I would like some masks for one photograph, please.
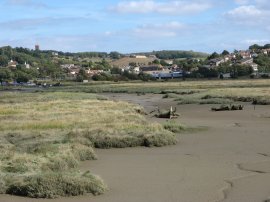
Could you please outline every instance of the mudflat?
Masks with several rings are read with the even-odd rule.
[[[143,106],[148,113],[159,107],[167,109],[171,106],[176,107],[181,118],[174,120],[190,127],[205,128],[191,133],[178,134],[179,143],[173,146],[158,148],[136,148],[97,150],[99,160],[83,162],[81,166],[82,171],[90,169],[93,173],[101,176],[108,185],[109,189],[103,196],[86,196],[70,198],[60,198],[52,200],[31,199],[4,195],[0,196],[0,202],[45,202],[49,201],[82,202],[90,201],[101,202],[136,202],[140,201],[155,202],[216,202],[220,201],[231,202],[261,202],[270,198],[270,149],[269,145],[270,139],[270,106],[256,106],[256,110],[251,104],[245,104],[243,111],[235,111],[213,112],[209,110],[216,105],[179,105],[171,99],[162,99],[161,95],[148,94],[139,96],[134,94],[105,94],[111,99],[131,102]],[[154,118],[152,114],[147,115],[149,121],[162,122],[167,120]]]

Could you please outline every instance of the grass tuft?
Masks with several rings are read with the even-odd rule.
[[[174,133],[180,133],[188,129],[187,128],[187,127],[174,121],[168,121],[164,123],[163,126],[165,129],[170,131]]]
[[[8,187],[6,193],[9,194],[34,198],[53,198],[62,197],[83,195],[89,193],[93,193],[91,194],[98,195],[104,193],[106,189],[106,186],[100,178],[89,173],[86,173],[82,175],[75,174],[71,175],[64,173],[54,173],[50,172],[45,174],[40,174],[27,177],[20,181],[13,184]]]

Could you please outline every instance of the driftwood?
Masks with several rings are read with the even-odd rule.
[[[176,113],[176,108],[175,106],[174,111],[172,107],[171,106],[170,110],[161,112],[158,107],[158,110],[157,108],[158,114],[153,115],[158,118],[162,118],[171,119],[178,118],[180,115]],[[154,112],[153,110],[152,112]]]
[[[222,105],[218,108],[211,108],[212,111],[230,111],[243,110],[244,106],[242,105],[234,105],[230,106],[224,105]]]

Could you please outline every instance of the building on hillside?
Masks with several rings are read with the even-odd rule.
[[[219,78],[223,79],[227,79],[231,78],[231,73],[221,73],[219,76]]]
[[[140,67],[138,66],[136,67],[132,67],[131,69],[133,73],[139,74],[140,70]]]
[[[183,71],[180,70],[178,71],[171,70],[171,66],[170,68],[159,66],[160,65],[157,65],[153,66],[145,66],[140,68],[141,72],[148,74],[155,78],[160,79],[168,79],[179,78],[183,77]]]
[[[156,59],[157,58],[156,55],[149,55],[149,59],[150,58]]]
[[[30,69],[30,63],[29,65],[26,61],[24,65],[26,69]]]
[[[165,64],[166,63],[169,65],[173,65],[173,60],[165,60]]]
[[[217,58],[215,59],[211,59],[208,64],[209,65],[213,67],[213,66],[216,67],[221,66],[219,65],[225,62],[225,59],[221,58]]]
[[[262,49],[261,52],[266,55],[270,54],[270,49]]]
[[[144,55],[131,55],[130,57],[138,59],[146,59],[148,57]]]
[[[254,60],[252,59],[254,58],[245,58],[241,60],[238,62],[242,65],[248,65],[252,64]]]
[[[254,63],[254,59],[252,58],[247,58],[240,60],[238,63],[241,65],[247,65],[251,67],[252,67],[253,72],[258,72],[258,64]]]
[[[250,51],[244,51],[242,50],[237,53],[244,59],[253,57],[252,56]]]
[[[37,43],[35,46],[35,51],[39,51],[40,49],[40,47]]]
[[[73,76],[74,77],[79,73],[80,69],[80,68],[75,67],[70,69],[69,70],[69,74],[68,72],[69,76]]]
[[[11,67],[16,68],[18,64],[16,61],[10,60],[8,63],[8,67]]]
[[[145,72],[161,71],[163,70],[163,67],[159,65],[151,65],[149,66],[144,66],[140,67],[140,71]]]
[[[60,68],[66,69],[70,69],[75,67],[75,64],[64,64],[60,66],[62,67]]]
[[[251,63],[250,65],[252,68],[253,72],[258,72],[258,64],[255,63]]]
[[[95,76],[93,75],[98,75],[104,72],[103,70],[88,70],[90,71],[86,71],[87,75],[90,77]]]

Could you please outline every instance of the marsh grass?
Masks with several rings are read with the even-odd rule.
[[[197,91],[195,92],[197,93],[187,94],[181,94],[171,93],[171,92],[164,95],[163,98],[171,98],[178,102],[178,104],[232,104],[236,102],[248,102],[252,103],[253,99],[257,100],[257,104],[260,105],[269,105],[270,103],[270,88],[260,87],[262,88],[253,87],[255,88],[239,88],[235,87],[233,88],[222,88],[208,89]]]
[[[180,133],[187,130],[188,128],[185,126],[174,121],[168,121],[164,123],[163,126],[165,129],[170,131],[174,133]]]
[[[40,89],[40,91],[53,91],[75,92],[98,93],[160,93],[158,94],[165,93],[187,93],[194,92],[202,90],[216,89],[239,88],[248,88],[246,89],[255,88],[265,88],[270,87],[269,80],[265,79],[261,79],[259,80],[209,80],[187,81],[183,81],[179,80],[176,82],[116,82],[91,82],[86,84],[72,83],[68,83],[64,84],[61,88]]]
[[[52,92],[30,93],[7,92],[0,95],[0,131],[0,157],[1,161],[0,166],[0,176],[4,176],[0,182],[0,192],[31,197],[42,198],[54,198],[60,196],[65,196],[78,195],[87,193],[100,194],[104,192],[105,186],[103,182],[98,178],[91,174],[82,175],[78,169],[81,161],[90,160],[96,160],[97,158],[93,148],[121,148],[128,147],[145,146],[149,147],[154,146],[158,147],[167,145],[176,144],[177,141],[174,134],[169,131],[164,129],[161,124],[150,124],[143,115],[143,110],[141,107],[124,102],[118,102],[110,101],[103,97],[87,93]]]
[[[49,172],[51,173],[39,174],[35,175],[26,177],[21,181],[17,181],[13,184],[8,187],[6,192],[9,194],[31,197],[32,198],[52,198],[72,196],[83,195],[89,193],[93,193],[91,194],[98,195],[104,193],[106,189],[104,182],[97,176],[93,175],[90,173],[85,173],[81,175],[74,173],[70,174],[62,173],[57,173]]]

